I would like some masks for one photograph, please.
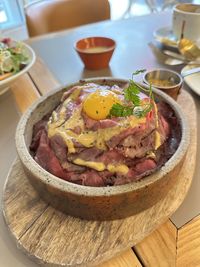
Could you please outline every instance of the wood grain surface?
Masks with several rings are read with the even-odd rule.
[[[134,247],[134,249],[141,260],[142,259],[143,266],[154,267],[152,266],[161,267],[175,267],[176,265],[176,250],[177,230],[175,226],[174,226],[170,220],[169,220],[164,224],[162,225],[157,229],[152,234],[148,236],[138,244]]]
[[[25,112],[28,107],[42,95],[43,95],[51,90],[53,90],[59,87],[60,85],[59,83],[54,77],[51,73],[46,67],[43,62],[40,58],[37,58],[35,63],[28,73],[22,76],[13,84],[12,83],[11,89],[17,105],[21,113]]]
[[[180,229],[179,229],[178,233],[177,252],[177,267],[186,267],[190,266],[195,267],[199,267],[200,265],[200,216],[197,216],[197,217],[188,223]]]
[[[22,76],[13,84],[12,85],[11,89],[17,105],[19,109],[22,113],[26,111],[26,110],[34,101],[40,97],[40,95],[37,89],[31,80],[28,74],[26,74]]]
[[[190,186],[194,170],[194,165],[190,162],[195,162],[196,152],[196,130],[191,131],[192,141],[182,168],[179,174],[180,178],[172,190],[159,202],[153,207],[135,216],[130,217],[126,219],[107,222],[95,222],[80,220],[66,215],[53,209],[38,198],[37,194],[29,183],[22,169],[19,161],[17,160],[9,175],[5,186],[3,204],[5,220],[12,235],[21,249],[37,262],[52,266],[96,266],[114,256],[116,256],[125,251],[142,240],[160,225],[165,222],[170,215],[175,211],[182,202]],[[189,120],[195,121],[196,115],[195,106],[191,96],[184,91],[179,97],[179,101],[187,115]],[[167,232],[173,234],[171,235],[172,240],[165,241],[171,244],[174,239],[174,229],[168,227]],[[161,245],[158,248],[163,248],[167,245],[162,243],[162,239],[168,237],[167,233],[160,236]],[[135,248],[138,254],[146,248],[141,244]],[[174,253],[173,245],[168,253],[167,251],[167,257]],[[156,266],[154,265],[148,265],[148,256],[146,259],[147,266]],[[116,266],[127,266],[122,264]],[[119,259],[123,261],[123,257]]]
[[[40,59],[42,58],[37,58],[37,59],[33,68],[30,69],[29,74],[30,77],[32,81],[37,88],[41,95],[43,95],[50,91],[50,90],[58,88],[61,85],[51,73],[48,68],[45,67],[44,62]]]
[[[106,262],[101,264],[97,267],[142,267],[142,266],[136,255],[134,253],[132,249],[129,249],[118,256]]]

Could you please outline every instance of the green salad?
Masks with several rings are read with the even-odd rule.
[[[25,67],[29,62],[29,57],[26,51],[26,49],[23,43],[14,41],[9,38],[5,38],[0,40],[0,80],[6,79],[8,77],[16,73],[17,73]]]

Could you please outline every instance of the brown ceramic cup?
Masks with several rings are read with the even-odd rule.
[[[175,100],[177,100],[178,95],[180,92],[182,86],[183,80],[181,76],[176,72],[171,70],[165,69],[156,69],[146,72],[144,75],[143,80],[146,84],[150,85],[150,84],[154,87],[161,90],[170,96]]]
[[[114,51],[116,44],[114,40],[109,38],[103,37],[89,37],[80,40],[76,42],[75,47],[75,49],[80,57],[86,68],[92,70],[97,70],[107,68],[109,65],[110,60]]]

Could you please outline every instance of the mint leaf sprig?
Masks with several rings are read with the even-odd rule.
[[[128,105],[122,105],[118,103],[114,104],[111,108],[109,116],[120,117],[124,117],[128,116],[133,115],[139,118],[144,117],[152,110],[153,106],[154,98],[151,83],[149,89],[144,88],[134,81],[134,76],[144,72],[147,71],[144,69],[143,69],[135,71],[132,75],[132,78],[133,79],[129,80],[129,85],[124,91],[124,97],[127,102],[129,102]],[[147,92],[149,96],[149,101],[141,104],[141,99],[140,101],[139,93],[142,91]]]

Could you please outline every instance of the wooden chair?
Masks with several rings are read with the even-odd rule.
[[[28,31],[30,37],[41,35],[46,33],[53,32],[81,25],[99,21],[104,20],[110,19],[110,6],[108,0],[41,0],[28,5],[25,8],[25,13]]]

